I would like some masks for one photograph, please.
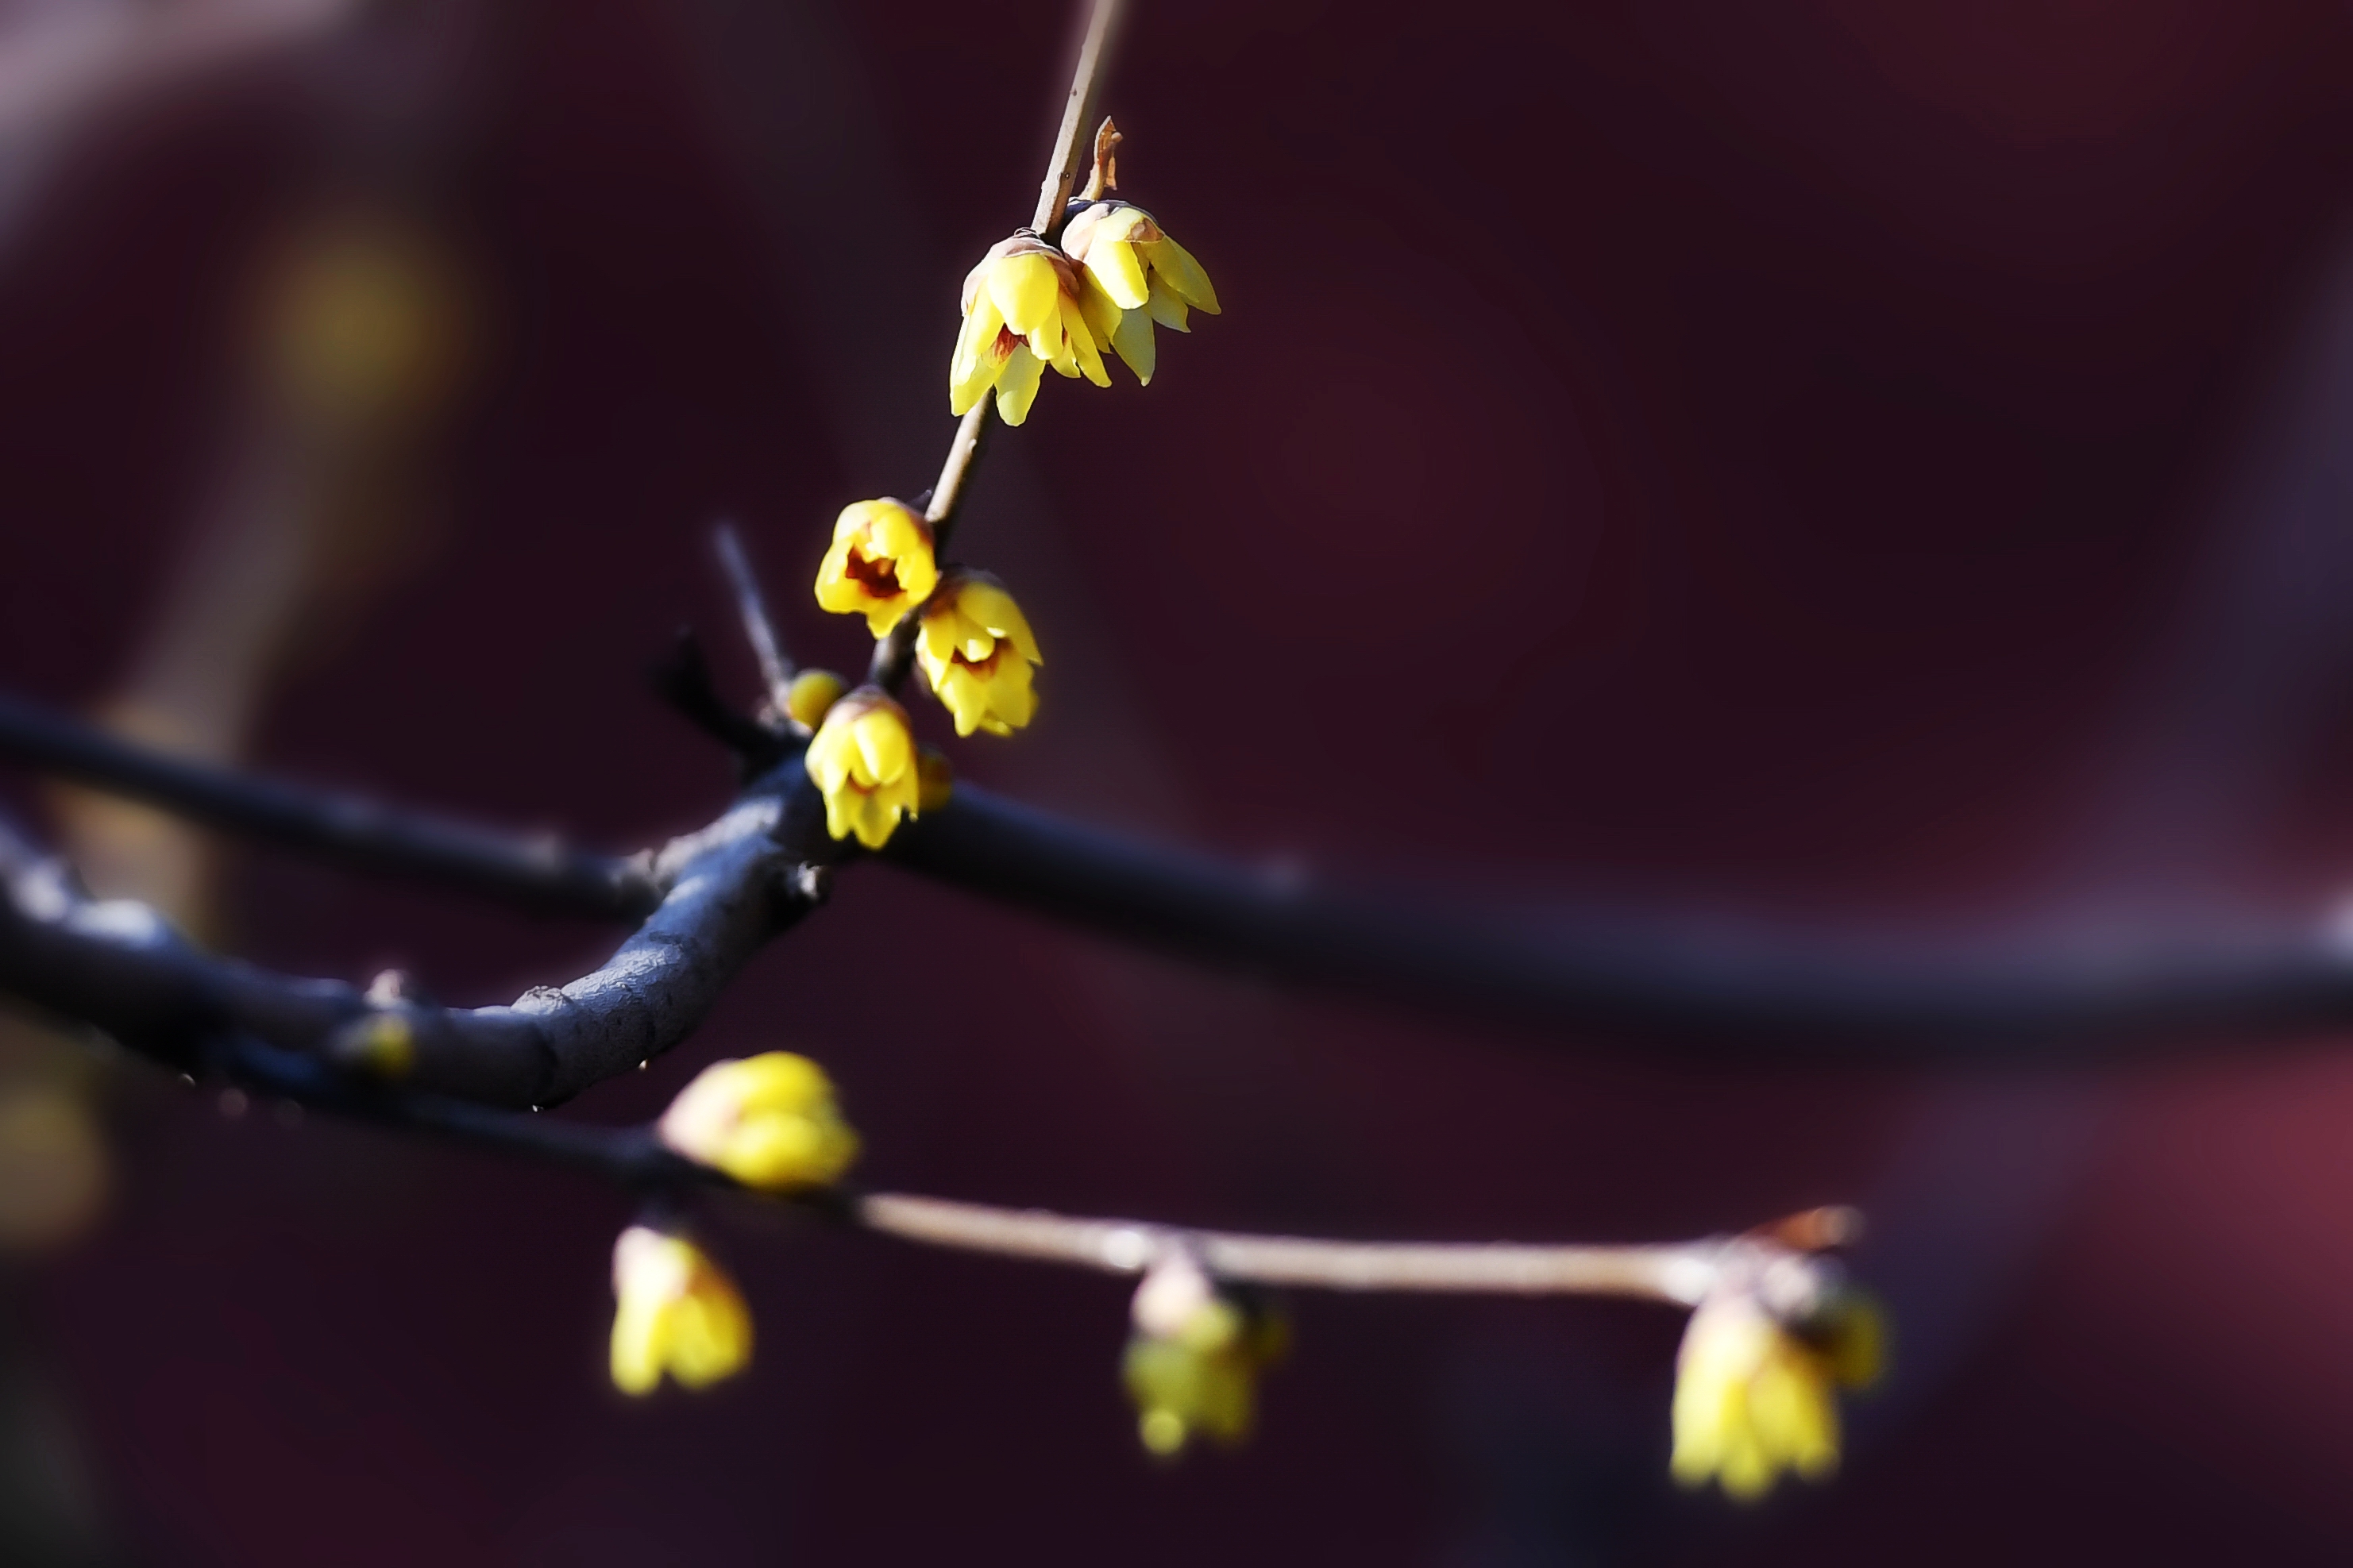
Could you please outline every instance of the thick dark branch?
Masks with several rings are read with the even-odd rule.
[[[1422,900],[1347,894],[1058,819],[963,783],[949,805],[902,827],[884,858],[930,876],[1074,923],[1269,977],[1559,1029],[1620,1031],[1757,1060],[1807,1056],[1895,1062],[2029,1057],[2077,1060],[2202,1036],[2295,1033],[2353,1023],[2353,949],[2331,928],[2062,940],[2024,934],[1968,946],[1624,919],[1517,917]],[[316,822],[368,837],[359,864],[481,889],[470,860],[401,858],[422,836],[404,818],[160,756],[73,723],[0,700],[0,752],[268,841],[316,848]],[[109,1029],[153,1027],[153,1011],[272,1019],[255,1032],[283,1044],[356,1014],[364,1005],[350,986],[269,980],[217,959],[165,984],[179,958],[154,958],[141,984],[123,987],[105,954],[51,952],[60,932],[23,933],[15,956],[0,945],[0,984]],[[754,834],[723,883],[773,885],[834,851],[813,819],[796,834]],[[608,915],[614,896],[597,877],[570,876],[528,884],[549,906]],[[672,883],[628,863],[573,858],[655,891]],[[635,1037],[675,1044],[686,1016],[666,1008]],[[460,830],[492,846],[489,864],[529,864],[529,848]],[[755,816],[780,813],[783,785],[772,780],[746,797]],[[560,1093],[552,1076],[538,1100],[518,1089],[495,1098],[544,1104]],[[30,966],[40,993],[7,979]],[[619,1045],[596,1056],[626,1068]],[[562,1094],[594,1080],[565,1076]]]
[[[1736,933],[1696,923],[1591,917],[1569,920],[1354,895],[1061,820],[960,782],[951,804],[901,829],[884,858],[924,874],[1069,921],[1261,975],[1559,1029],[1621,1031],[1724,1056],[1778,1060],[1805,1057],[1899,1063],[2007,1057],[2079,1060],[2202,1036],[2306,1031],[2353,1023],[2353,946],[2334,930],[2063,938],[2021,935],[1980,946],[1815,935],[1766,926]]]
[[[152,804],[210,826],[301,851],[356,870],[429,882],[544,912],[561,912],[616,919],[640,919],[659,903],[662,892],[644,864],[573,850],[555,841],[499,833],[382,806],[364,799],[309,790],[167,756],[6,696],[0,696],[0,754],[90,786]]]
[[[816,871],[835,851],[824,830],[822,808],[795,754],[756,781],[717,823],[666,847],[652,866],[662,900],[601,969],[561,987],[535,987],[512,1005],[458,1010],[409,1000],[373,1002],[348,984],[286,977],[198,952],[142,905],[88,900],[58,862],[42,860],[19,840],[0,832],[0,991],[106,1032],[138,1051],[185,1064],[200,1061],[208,1041],[236,1034],[288,1050],[319,1055],[368,1012],[396,1012],[415,1040],[409,1087],[494,1104],[547,1106],[667,1050],[691,1033],[754,951],[804,913],[822,889]]]

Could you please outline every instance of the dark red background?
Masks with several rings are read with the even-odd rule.
[[[960,546],[1023,595],[1050,657],[1035,731],[954,748],[962,772],[1045,805],[1254,857],[1577,898],[1975,929],[2054,907],[2237,912],[2316,906],[2343,862],[2352,552],[2336,542],[2346,195],[2353,182],[2353,33],[2340,6],[2251,0],[1465,5],[1144,0],[1113,88],[1126,188],[1203,259],[1228,309],[1163,348],[1155,386],[1053,384],[993,455]],[[1738,1226],[1811,1202],[1856,1199],[1881,1220],[1858,1264],[1895,1302],[1902,1363],[1834,1483],[1743,1512],[1663,1482],[1674,1319],[1641,1306],[1305,1299],[1251,1447],[1160,1470],[1137,1453],[1114,1378],[1124,1299],[1113,1282],[908,1251],[727,1209],[711,1232],[759,1315],[756,1368],[712,1394],[624,1402],[600,1372],[618,1196],[582,1178],[257,1112],[237,1121],[136,1071],[116,1100],[125,1177],[103,1229],[38,1274],[29,1324],[69,1399],[121,1557],[167,1563],[2338,1563],[2353,1551],[2353,1071],[2327,1049],[2092,1075],[1683,1068],[1621,1043],[1478,1031],[1213,978],[872,868],[757,965],[690,1047],[565,1114],[645,1116],[711,1057],[791,1045],[836,1070],[878,1183],[991,1200],[1339,1234],[1649,1239]],[[715,513],[742,519],[805,658],[862,658],[856,624],[818,616],[802,589],[840,503],[926,484],[948,435],[944,371],[962,270],[1027,213],[1067,64],[1066,6],[580,0],[497,8],[459,37],[461,152],[444,184],[491,328],[455,465],[456,520],[427,565],[302,671],[267,724],[266,765],[626,848],[700,822],[725,797],[723,759],[645,695],[641,670],[681,619],[702,625],[746,689],[705,543]],[[96,700],[122,669],[219,435],[223,304],[270,216],[309,189],[332,99],[301,61],[177,94],[75,149],[0,271],[0,682],[61,703]],[[274,965],[356,977],[397,959],[452,1000],[490,1001],[595,962],[607,932],[528,923],[253,855],[237,872],[238,946]]]

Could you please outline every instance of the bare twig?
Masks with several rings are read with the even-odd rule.
[[[1799,1255],[1801,1249],[1763,1235],[1714,1237],[1683,1243],[1623,1246],[1367,1242],[1198,1229],[1125,1218],[1089,1218],[900,1193],[817,1190],[793,1199],[827,1217],[913,1244],[1133,1276],[1180,1247],[1220,1280],[1273,1287],[1419,1293],[1615,1296],[1694,1306],[1704,1296],[1734,1253]],[[237,1039],[218,1054],[217,1066],[239,1085],[353,1118],[590,1171],[638,1191],[743,1190],[726,1174],[676,1155],[648,1125],[604,1126],[500,1110],[357,1081],[321,1060]]]
[[[152,804],[213,827],[295,849],[355,870],[432,882],[540,911],[624,919],[641,918],[662,896],[643,864],[568,848],[552,837],[528,838],[392,809],[362,798],[312,791],[185,761],[118,739],[103,731],[0,695],[0,753],[58,776]]]
[[[742,626],[756,658],[766,692],[768,707],[781,724],[786,712],[786,697],[794,674],[791,661],[785,656],[759,586],[733,523],[722,521],[715,531],[715,548],[733,592]]]
[[[1694,1304],[1703,1296],[1727,1246],[1745,1245],[1726,1237],[1678,1245],[1629,1247],[1362,1242],[1190,1229],[1123,1219],[1078,1218],[1039,1210],[1018,1210],[902,1194],[874,1193],[852,1200],[853,1215],[865,1227],[928,1245],[1130,1274],[1145,1269],[1173,1244],[1190,1249],[1215,1277],[1238,1283],[1341,1289],[1467,1293],[1616,1295]]]
[[[792,749],[795,742],[784,731],[751,719],[729,705],[719,692],[699,638],[688,627],[678,630],[670,655],[648,672],[655,692],[676,711],[735,754],[745,779],[766,771]]]
[[[1066,206],[1082,170],[1089,166],[1093,147],[1088,128],[1095,123],[1113,34],[1121,18],[1123,0],[1094,0],[1089,17],[1051,160],[1041,187],[1030,226],[1050,242],[1058,236],[1064,220]]]

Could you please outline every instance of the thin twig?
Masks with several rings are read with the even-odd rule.
[[[1706,1291],[1729,1237],[1675,1245],[1630,1247],[1364,1242],[1191,1229],[1124,1219],[1079,1218],[1040,1210],[1017,1210],[911,1194],[872,1192],[852,1200],[854,1218],[865,1227],[927,1245],[1133,1275],[1147,1268],[1174,1245],[1189,1249],[1214,1276],[1229,1282],[1349,1290],[1628,1296],[1694,1305]]]
[[[767,696],[768,706],[779,722],[786,713],[786,698],[794,672],[791,661],[785,656],[755,576],[732,521],[721,521],[715,531],[715,548],[733,589],[742,626],[756,658]]]
[[[543,912],[565,912],[614,919],[639,919],[659,902],[661,891],[642,862],[572,850],[556,839],[502,833],[382,805],[363,798],[311,790],[183,760],[121,740],[99,729],[0,695],[0,754],[74,782],[150,803],[206,826],[291,848],[354,870],[430,882]]]
[[[1694,1306],[1704,1296],[1733,1249],[1795,1251],[1756,1237],[1716,1237],[1685,1243],[1623,1246],[1366,1242],[1199,1229],[1124,1218],[1088,1218],[893,1192],[839,1194],[823,1190],[792,1195],[805,1206],[851,1226],[912,1244],[1133,1276],[1180,1248],[1222,1281],[1275,1287],[1420,1293],[1615,1296]],[[234,1082],[256,1091],[372,1123],[428,1133],[452,1142],[588,1170],[638,1191],[744,1190],[728,1175],[674,1153],[649,1125],[607,1126],[492,1109],[358,1080],[324,1062],[240,1037],[217,1055],[217,1065]]]
[[[1090,165],[1093,148],[1089,128],[1094,126],[1110,52],[1110,40],[1122,15],[1122,0],[1096,0],[1091,11],[1049,169],[1043,181],[1030,226],[1050,243],[1057,237],[1064,222],[1066,205],[1082,171]]]

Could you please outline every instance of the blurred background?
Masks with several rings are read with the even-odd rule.
[[[1018,742],[953,743],[960,773],[1046,806],[1272,864],[1704,916],[1969,932],[2120,919],[2238,923],[2327,911],[2352,861],[2353,15],[2302,0],[1787,0],[1778,5],[1143,0],[1111,89],[1124,185],[1204,261],[1227,308],[1164,348],[1150,392],[1055,383],[990,456],[958,546],[1019,592],[1046,648],[1041,721]],[[1858,1265],[1894,1304],[1897,1372],[1856,1414],[1845,1474],[1744,1510],[1664,1480],[1675,1314],[1641,1305],[1304,1298],[1248,1448],[1149,1463],[1119,1392],[1120,1283],[831,1235],[746,1206],[709,1215],[760,1326],[753,1373],[708,1394],[626,1402],[603,1378],[609,1250],[626,1200],[591,1181],[199,1092],[18,1020],[0,1020],[0,1560],[29,1563],[1361,1563],[1409,1564],[2343,1562],[2353,1551],[2353,1058],[2324,1040],[2106,1071],[1700,1068],[1639,1043],[1459,1026],[1195,972],[873,868],[759,962],[695,1041],[565,1114],[642,1119],[712,1058],[791,1046],[837,1074],[880,1185],[1210,1225],[1467,1239],[1666,1239],[1851,1199],[1877,1222]],[[709,818],[727,795],[728,762],[648,695],[644,669],[691,623],[747,701],[753,680],[710,556],[713,520],[738,519],[802,659],[852,668],[867,640],[805,592],[840,504],[927,485],[950,434],[944,375],[961,274],[1028,212],[1069,69],[1066,0],[6,0],[0,23],[0,684],[174,748],[626,851]],[[615,934],[350,880],[11,774],[0,795],[70,847],[100,889],[152,898],[215,942],[280,968],[358,979],[396,963],[447,1001],[491,1002],[594,964]]]

